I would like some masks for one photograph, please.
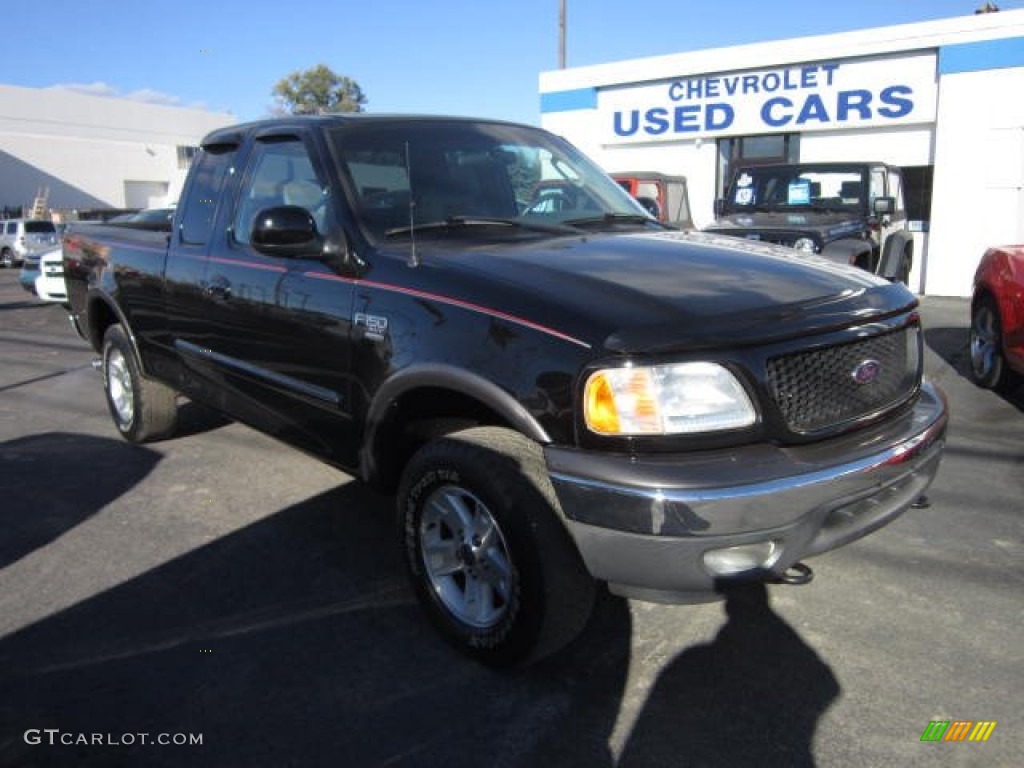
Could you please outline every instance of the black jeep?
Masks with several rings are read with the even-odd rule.
[[[736,172],[724,198],[715,201],[716,222],[705,231],[787,246],[845,264],[853,264],[890,280],[908,283],[913,253],[913,235],[906,230],[900,169],[880,163],[808,163],[741,167]]]

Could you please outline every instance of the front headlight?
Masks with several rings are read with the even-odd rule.
[[[803,237],[796,240],[793,245],[795,249],[809,253],[817,253],[817,246],[814,240],[810,238]]]
[[[746,391],[733,374],[719,364],[704,362],[691,362],[669,365],[601,369],[591,374],[586,383],[584,394],[584,419],[589,430],[602,435],[663,435],[700,433],[743,428],[756,423],[756,412]]]

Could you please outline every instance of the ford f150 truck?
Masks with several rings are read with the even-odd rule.
[[[73,322],[98,353],[110,414],[123,437],[140,443],[173,434],[178,394],[200,401],[396,494],[402,544],[417,596],[431,621],[462,651],[492,666],[525,663],[563,646],[581,630],[600,582],[622,595],[657,601],[702,600],[735,580],[792,578],[808,572],[800,560],[850,542],[896,518],[923,494],[938,469],[947,420],[945,399],[922,375],[922,333],[916,300],[903,286],[790,249],[668,229],[649,216],[619,185],[564,141],[536,128],[481,120],[355,115],[278,119],[220,129],[205,137],[170,225],[80,225],[62,243]]]

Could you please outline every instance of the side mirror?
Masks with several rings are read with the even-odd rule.
[[[724,198],[716,198],[714,202],[714,213],[716,217],[721,217],[725,215],[726,202]]]
[[[890,215],[895,212],[895,198],[891,197],[877,197],[873,203],[873,210],[874,214],[879,216]]]
[[[635,199],[641,206],[646,211],[653,217],[660,220],[661,218],[661,208],[657,201],[653,198],[645,196],[640,196]]]
[[[318,255],[323,249],[323,239],[318,232],[314,219],[306,209],[298,206],[280,206],[261,210],[254,219],[250,235],[250,243],[257,250],[270,256],[291,257]]]

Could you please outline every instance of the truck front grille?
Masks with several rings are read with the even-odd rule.
[[[787,427],[794,433],[809,433],[827,430],[898,405],[910,397],[919,386],[921,357],[919,325],[913,326],[839,345],[776,357],[768,360],[768,384],[775,403]]]

